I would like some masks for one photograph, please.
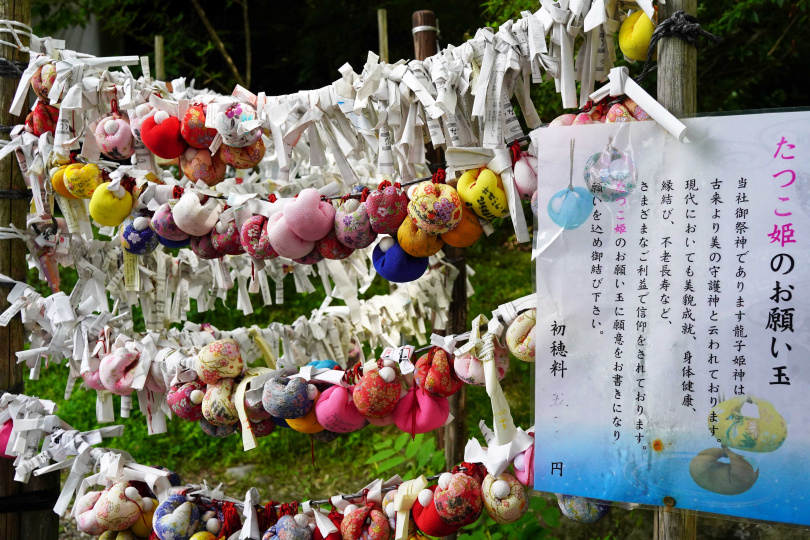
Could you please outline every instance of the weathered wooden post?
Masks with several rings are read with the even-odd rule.
[[[697,113],[696,93],[697,49],[685,41],[674,36],[662,38],[658,45],[658,68],[657,91],[658,101],[676,117],[692,117]],[[676,510],[678,500],[667,496],[655,513],[654,536],[655,540],[692,540],[696,539],[697,518],[695,513],[683,513]],[[669,0],[664,4],[659,4],[659,22],[669,18],[674,12],[681,10],[690,15],[697,15],[697,0]]]
[[[466,262],[465,249],[445,246],[443,251],[450,263],[458,269],[459,273],[454,285],[449,312],[449,318],[446,332],[454,334],[462,333],[467,330],[467,315]],[[463,461],[463,450],[466,437],[466,427],[464,415],[466,396],[466,389],[464,388],[449,398],[450,413],[455,418],[451,424],[441,429],[446,463],[449,468]],[[437,53],[437,31],[435,14],[431,11],[421,10],[413,13],[412,19],[415,59],[423,60]],[[433,159],[439,162],[441,154],[436,150]]]
[[[161,34],[154,37],[155,53],[155,76],[156,80],[163,81],[165,80],[165,72],[164,49],[164,38]]]
[[[26,538],[42,540],[56,540],[58,536],[58,516],[51,510],[59,493],[59,472],[32,477],[27,485],[14,481],[15,471],[12,460],[0,459],[0,538],[12,540]],[[22,365],[18,364],[15,353],[23,349],[24,330],[19,316],[15,316],[6,327],[0,327],[0,388],[16,393],[22,393],[24,386]],[[26,248],[22,240],[0,240],[0,272],[19,281],[26,281],[27,265],[25,259]],[[14,116],[8,112],[19,81],[17,77],[1,77],[0,82],[0,124],[10,126],[23,123],[27,112],[24,106],[22,116]],[[0,224],[12,224],[21,229],[25,229],[27,209],[30,201],[20,198],[0,198]],[[16,160],[12,156],[0,161],[0,191],[21,191],[27,188]],[[0,4],[0,19],[13,20],[27,25],[31,25],[31,0],[3,0]],[[28,61],[28,54],[6,45],[0,47],[0,58],[15,61]],[[0,313],[9,307],[5,297],[9,290],[4,288],[0,290]],[[28,38],[22,38],[23,44],[28,44]],[[13,41],[6,36],[6,41]]]

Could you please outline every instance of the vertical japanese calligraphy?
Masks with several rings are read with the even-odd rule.
[[[680,144],[655,125],[625,124],[536,130],[531,135],[539,151],[538,220],[536,244],[538,312],[538,365],[536,388],[536,434],[543,443],[535,449],[536,490],[660,506],[668,495],[684,508],[776,521],[810,524],[810,497],[806,501],[804,480],[810,473],[805,453],[810,441],[810,372],[801,362],[810,353],[810,336],[803,292],[810,280],[810,269],[803,265],[797,247],[810,231],[810,198],[801,191],[810,174],[810,155],[802,152],[810,137],[810,112],[689,119],[692,144]],[[627,158],[638,178],[632,187],[612,198],[597,197],[590,217],[579,227],[563,230],[544,210],[553,196],[568,186],[570,139],[576,139],[572,188],[588,188],[590,160],[607,146]],[[565,476],[552,466],[565,462]]]

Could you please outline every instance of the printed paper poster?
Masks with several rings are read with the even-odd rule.
[[[810,112],[692,119],[687,122],[691,144],[680,144],[652,122],[539,129],[532,134],[539,156],[537,271],[538,321],[537,347],[535,488],[544,491],[633,503],[663,505],[665,496],[674,498],[676,507],[773,521],[810,524],[810,459],[810,346],[809,217]],[[573,162],[568,157],[574,139]]]

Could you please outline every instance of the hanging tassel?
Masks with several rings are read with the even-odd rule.
[[[241,528],[241,522],[238,512],[233,502],[223,502],[221,506],[222,510],[223,520],[219,538],[220,540],[224,539],[226,540]]]

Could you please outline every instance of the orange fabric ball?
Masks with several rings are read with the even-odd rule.
[[[448,245],[459,248],[465,248],[470,246],[476,242],[483,234],[483,230],[474,211],[465,205],[463,209],[461,220],[457,227],[445,233],[441,234],[441,237]]]

